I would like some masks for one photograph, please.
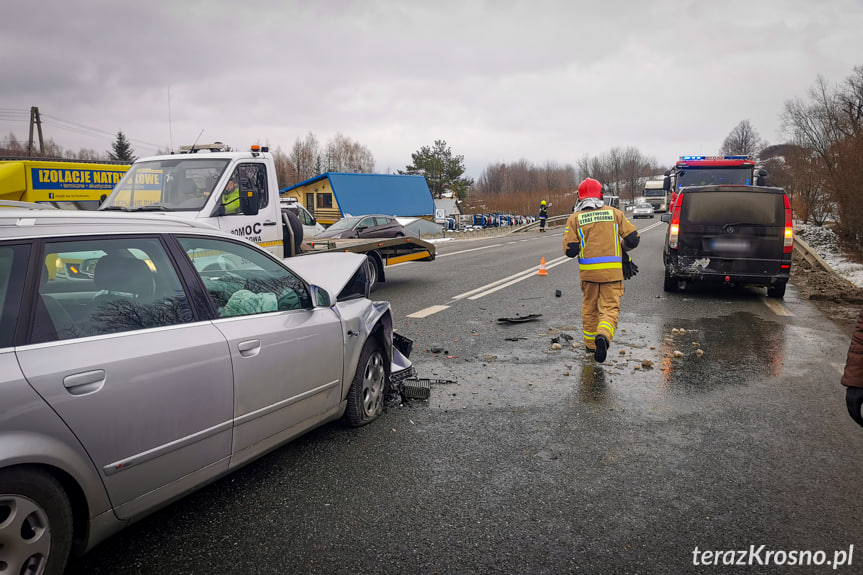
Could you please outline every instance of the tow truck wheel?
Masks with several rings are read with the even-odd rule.
[[[16,468],[0,471],[0,552],[0,573],[62,573],[71,548],[73,527],[71,508],[65,492],[59,483],[50,475],[36,470]]]
[[[374,336],[370,336],[363,348],[358,362],[357,369],[347,396],[347,405],[344,416],[345,423],[353,427],[358,427],[366,424],[377,418],[383,411],[384,397],[387,380],[383,352],[379,343]]]
[[[370,290],[374,287],[378,280],[379,273],[378,262],[377,258],[370,254],[367,257],[369,266],[369,270]]]

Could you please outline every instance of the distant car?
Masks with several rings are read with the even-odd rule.
[[[142,516],[322,424],[340,418],[350,426],[360,426],[381,416],[390,383],[413,369],[394,346],[392,313],[388,302],[368,300],[370,278],[366,255],[349,253],[325,253],[280,260],[252,243],[202,224],[170,216],[154,217],[126,213],[19,209],[0,209],[0,532],[0,573],[61,574],[69,552],[82,552]]]
[[[683,188],[671,214],[663,214],[661,220],[670,224],[667,231],[663,255],[665,270],[664,291],[674,292],[692,282],[736,285],[753,285],[766,287],[768,297],[783,298],[792,265],[793,231],[790,201],[782,188],[738,185],[713,185]]]
[[[645,202],[636,204],[632,210],[632,218],[654,218],[654,207],[650,204]]]
[[[393,216],[377,215],[369,215],[365,216],[352,216],[346,217],[336,222],[314,237],[321,238],[343,239],[348,238],[386,238],[403,237],[407,235],[404,227]]]

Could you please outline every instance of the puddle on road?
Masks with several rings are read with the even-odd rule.
[[[581,347],[566,346],[561,352],[549,353],[549,335],[537,332],[525,340],[487,349],[482,357],[446,361],[441,358],[425,358],[416,365],[420,376],[457,380],[458,385],[432,388],[430,407],[446,409],[501,406],[536,408],[567,403],[591,404],[601,409],[639,405],[662,412],[663,406],[673,403],[696,403],[703,394],[730,392],[782,376],[786,368],[786,324],[767,320],[750,312],[736,312],[727,315],[683,320],[669,319],[654,323],[622,323],[604,364],[598,365]],[[651,368],[640,367],[644,359],[654,362]],[[672,333],[682,328],[686,333]]]

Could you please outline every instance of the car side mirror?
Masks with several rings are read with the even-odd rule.
[[[766,179],[769,173],[764,169],[760,169],[757,174],[756,183],[757,186],[762,186],[766,185]]]
[[[672,215],[667,213],[661,215],[660,220],[663,222],[668,223],[671,221]]]
[[[259,197],[258,190],[255,186],[247,185],[245,180],[241,178],[240,181],[240,211],[247,216],[258,216],[258,211],[260,198]]]
[[[325,289],[315,285],[310,285],[312,300],[315,307],[332,307],[331,299],[330,295]]]
[[[666,175],[663,180],[663,190],[666,191],[671,191],[671,179],[669,175]]]

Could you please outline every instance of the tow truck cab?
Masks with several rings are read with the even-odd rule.
[[[372,272],[376,281],[385,281],[384,270],[386,266],[409,261],[434,261],[435,246],[418,238],[399,238],[383,240],[330,241],[302,241],[303,236],[311,240],[318,230],[318,223],[302,206],[281,201],[274,160],[267,148],[254,145],[249,151],[228,151],[222,143],[217,143],[180,147],[180,153],[155,156],[136,160],[100,207],[100,211],[149,212],[155,217],[169,212],[172,216],[195,220],[255,243],[279,258],[329,251],[347,251],[366,254],[374,268]]]

